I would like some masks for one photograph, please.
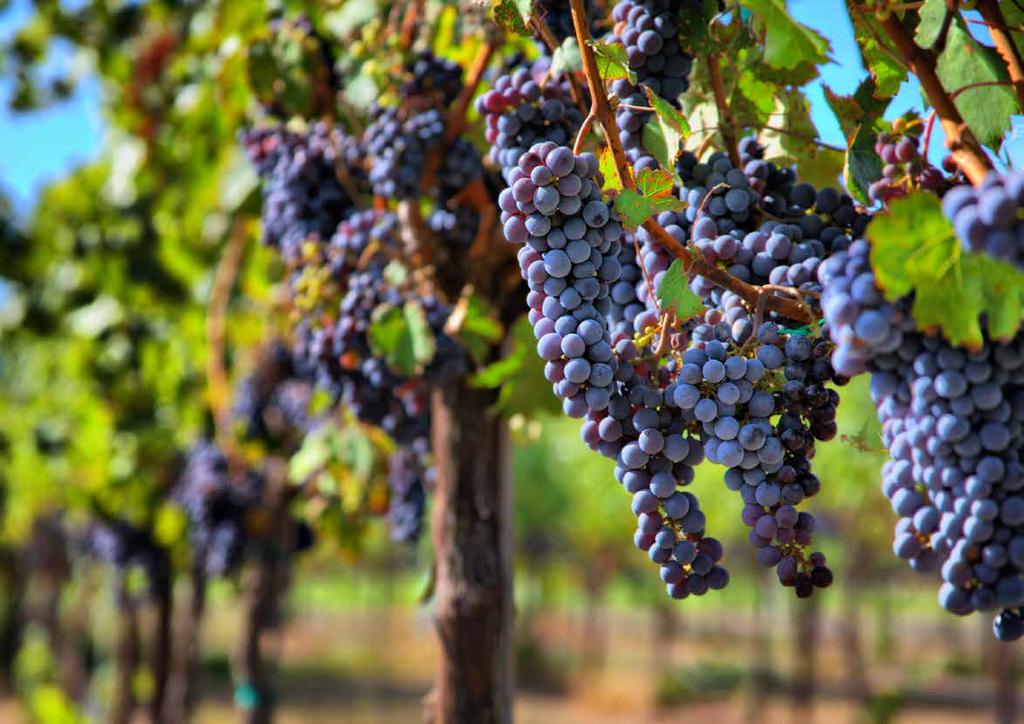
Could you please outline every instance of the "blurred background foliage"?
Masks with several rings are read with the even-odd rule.
[[[103,718],[113,690],[116,606],[106,568],[71,554],[73,533],[96,517],[116,516],[148,532],[168,553],[176,572],[187,569],[188,549],[182,513],[167,497],[183,450],[214,431],[207,380],[209,306],[219,261],[233,237],[244,249],[226,311],[225,363],[233,383],[250,371],[261,346],[277,334],[283,311],[280,262],[257,243],[259,196],[236,136],[270,99],[288,106],[315,104],[302,54],[288,38],[268,38],[267,16],[299,12],[337,38],[360,32],[340,66],[346,102],[365,107],[377,90],[364,79],[390,72],[373,40],[378,3],[350,3],[39,0],[0,51],[10,107],[19,114],[61,106],[81,82],[99,81],[106,135],[100,156],[48,185],[24,214],[0,205],[0,673],[3,679],[0,721],[75,722]],[[720,470],[702,467],[696,482],[715,531],[743,572],[723,594],[670,607],[660,588],[636,573],[650,564],[627,544],[635,524],[608,462],[585,449],[574,421],[541,415],[513,417],[519,671],[522,721],[619,721],[679,705],[702,719],[789,720],[784,694],[808,682],[799,651],[813,643],[787,613],[790,603],[751,562],[736,497],[722,486]],[[821,601],[826,655],[818,676],[821,720],[939,720],[985,718],[987,628],[946,617],[889,553],[892,517],[877,485],[882,453],[864,379],[844,390],[839,439],[820,446],[815,464],[824,484],[813,506],[839,584]],[[435,660],[428,614],[417,602],[430,585],[428,541],[417,552],[394,548],[381,524],[346,514],[347,508],[317,500],[301,512],[318,522],[319,547],[298,565],[289,599],[293,617],[280,636],[283,721],[414,721]],[[221,721],[241,692],[231,689],[227,661],[240,624],[240,582],[215,583],[203,632],[201,721]],[[458,28],[477,12],[436,1],[437,51],[463,62],[474,54]],[[260,58],[297,52],[294,77],[268,79]],[[153,685],[142,673],[131,685],[141,699]]]

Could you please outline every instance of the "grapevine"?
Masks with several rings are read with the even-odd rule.
[[[79,711],[127,723],[143,704],[153,722],[201,719],[195,703],[208,584],[239,597],[242,623],[231,670],[234,702],[248,722],[270,721],[277,697],[272,674],[294,562],[305,549],[322,546],[315,564],[387,561],[389,580],[416,579],[434,620],[440,652],[427,718],[436,721],[510,721],[518,569],[542,550],[597,611],[609,582],[636,562],[627,583],[658,592],[658,650],[671,654],[672,615],[703,615],[697,596],[729,603],[749,582],[777,581],[794,613],[798,705],[812,698],[816,626],[832,619],[836,583],[850,630],[841,653],[859,659],[854,597],[881,568],[868,549],[881,529],[893,563],[907,564],[936,611],[982,622],[997,642],[983,650],[1008,691],[1013,648],[1024,632],[1024,175],[1014,151],[1024,89],[1021,3],[847,0],[858,77],[847,87],[819,82],[845,51],[776,0],[490,0],[469,3],[343,1],[216,13],[182,4],[52,4],[0,43],[10,60],[12,110],[29,110],[70,96],[83,68],[101,81],[106,150],[46,189],[27,218],[0,202],[0,462],[0,579],[12,589],[0,599],[0,668],[34,720],[77,720]],[[70,612],[88,591],[78,572],[111,576],[119,625],[96,640]],[[55,39],[94,61],[66,75],[43,64]],[[569,419],[577,450],[550,439],[551,415]],[[50,644],[53,662],[21,642],[21,630]],[[584,661],[601,636],[588,609]],[[922,90],[903,113],[907,80]],[[875,702],[865,676],[856,698]],[[1013,717],[1001,691],[999,720]],[[97,650],[116,665],[92,666]],[[552,472],[577,452],[565,476]]]

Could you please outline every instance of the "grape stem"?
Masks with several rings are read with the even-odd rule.
[[[716,52],[707,56],[707,64],[713,92],[720,120],[720,130],[731,162],[735,168],[742,168],[735,129],[735,125],[726,94],[719,56]]]
[[[763,130],[769,131],[792,137],[810,143],[819,148],[833,151],[841,153],[846,153],[846,148],[841,147],[821,141],[812,137],[783,127],[767,124],[760,127]],[[743,128],[750,128],[750,126],[746,126]]]
[[[956,9],[956,4],[959,0],[946,0],[946,9],[940,29],[938,34],[931,46],[931,50],[937,55],[940,55],[945,49],[950,29],[953,21],[957,14]]]
[[[619,182],[623,188],[634,188],[631,168],[620,138],[612,109],[602,81],[593,49],[589,44],[592,39],[590,35],[589,23],[584,6],[584,0],[570,0],[573,23],[582,58],[584,70],[591,96],[590,115],[600,120],[606,140],[612,153]]]
[[[951,98],[955,99],[960,96],[963,92],[977,88],[999,86],[1009,86],[1013,85],[1012,81],[1007,81],[1002,80],[998,81],[980,81],[961,86],[949,94]]]
[[[1024,34],[1024,27],[1020,27],[1011,25],[1002,26],[1004,31],[1011,33]],[[970,18],[963,18],[969,24],[979,25],[981,26],[990,27],[993,25],[985,20],[981,20]]]
[[[225,366],[226,326],[227,311],[233,286],[237,277],[248,233],[248,224],[240,217],[235,219],[228,240],[216,269],[206,313],[206,336],[207,348],[205,368],[206,372],[208,401],[214,420],[217,442],[230,461],[235,459],[229,406],[231,394]]]
[[[1004,60],[1019,103],[1024,105],[1024,61],[1015,43],[1009,34],[1005,18],[996,0],[979,0],[978,9],[987,23],[997,51]]]
[[[444,149],[458,138],[465,130],[467,126],[467,112],[478,87],[493,56],[502,43],[503,35],[500,31],[494,31],[494,34],[487,38],[479,49],[469,70],[462,90],[449,111],[444,139]]]
[[[923,89],[939,118],[946,136],[946,143],[960,169],[974,186],[979,185],[993,166],[979,143],[965,123],[953,99],[945,89],[936,72],[936,56],[931,50],[920,47],[896,15],[888,15],[881,24],[904,58],[910,69],[918,78]]]
[[[593,49],[589,43],[591,39],[588,20],[582,0],[570,0],[573,22],[591,97],[591,112],[601,124],[606,141],[611,151],[617,176],[623,189],[636,190],[630,164],[623,148],[613,112],[602,82]],[[682,261],[688,274],[698,274],[741,297],[752,308],[762,296],[758,287],[741,280],[706,260],[702,254],[694,254],[670,235],[653,217],[648,217],[642,224],[643,228],[669,253]],[[772,295],[766,303],[767,309],[789,319],[809,323],[812,317],[799,301]]]
[[[560,45],[544,19],[535,14],[531,14],[530,19],[531,24],[544,44],[548,47],[552,55],[559,49]],[[570,94],[574,102],[581,110],[586,106],[585,97],[575,74],[570,72],[565,74],[570,85]]]
[[[573,153],[578,156],[581,153],[585,139],[591,129],[596,117],[592,108],[583,121],[578,132],[573,148]]]
[[[409,49],[415,40],[418,31],[421,25],[421,20],[425,4],[425,0],[414,0],[407,9],[402,22],[400,39],[403,48]]]
[[[495,30],[481,45],[468,72],[461,92],[453,102],[446,116],[445,133],[439,142],[430,150],[424,163],[420,189],[425,192],[433,185],[445,151],[467,128],[467,112],[473,97],[494,54],[501,44],[502,36],[501,31]],[[418,263],[425,263],[432,257],[431,244],[433,236],[423,220],[418,201],[401,201],[398,208],[400,235],[406,248]]]
[[[924,143],[921,157],[927,160],[934,123],[936,116],[934,109],[929,112],[923,133],[924,139]]]

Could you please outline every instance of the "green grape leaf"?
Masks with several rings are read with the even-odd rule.
[[[492,5],[492,10],[495,21],[501,28],[520,36],[528,36],[530,32],[525,20],[531,12],[531,0],[495,0]]]
[[[764,58],[769,65],[779,68],[791,68],[805,62],[817,65],[828,61],[831,50],[829,42],[815,31],[795,21],[786,8],[785,0],[741,0],[740,4],[758,15],[765,27],[765,36]]]
[[[845,158],[843,169],[844,182],[851,195],[861,203],[870,205],[872,202],[868,194],[869,185],[879,179],[882,172],[882,161],[874,150],[875,132],[869,129],[859,129],[850,143]]]
[[[625,189],[619,195],[615,203],[615,207],[626,226],[633,228],[643,224],[649,217],[662,211],[679,210],[685,209],[685,204],[677,198],[671,195],[654,198],[646,196],[629,189]]]
[[[915,40],[921,47],[931,47],[938,38],[945,15],[947,6],[945,0],[926,0],[919,11],[919,21],[915,30]]]
[[[603,189],[609,189],[618,191],[622,189],[622,184],[617,172],[614,156],[609,147],[604,146],[598,154],[599,164],[599,169],[604,181]]]
[[[356,107],[360,109],[367,110],[379,99],[380,93],[372,78],[363,74],[355,76],[345,84],[343,91],[345,98]]]
[[[532,416],[543,413],[556,413],[560,411],[560,406],[543,374],[543,362],[536,352],[536,341],[530,321],[524,316],[513,325],[510,331],[511,348],[506,356],[488,366],[469,379],[473,387],[499,389],[498,399],[495,406],[497,411],[507,417],[517,414]]]
[[[589,39],[586,44],[593,49],[599,74],[604,81],[626,78],[633,84],[637,84],[637,76],[630,68],[625,48],[619,43],[601,43]]]
[[[221,200],[224,210],[236,210],[244,204],[258,184],[258,179],[252,166],[242,152],[230,153],[230,155],[221,180]]]
[[[764,130],[760,135],[767,157],[782,165],[795,165],[801,178],[818,186],[833,186],[837,184],[842,165],[842,154],[834,150],[820,147],[815,141],[819,134],[810,116],[810,106],[806,98],[799,90],[778,88],[773,95],[775,109],[771,118],[772,125]]]
[[[653,157],[662,168],[674,168],[675,159],[669,151],[670,143],[664,134],[664,128],[654,116],[642,127],[642,145],[645,151]]]
[[[983,343],[981,319],[984,314],[990,336],[999,340],[1011,338],[1019,328],[1024,317],[1024,274],[1010,265],[985,255],[965,252],[956,237],[952,225],[944,215],[938,198],[928,193],[918,193],[893,201],[888,212],[876,216],[868,228],[868,237],[872,243],[871,260],[877,281],[888,299],[894,301],[914,292],[912,313],[919,328],[928,331],[939,331],[954,344],[977,348]]]
[[[394,258],[386,265],[382,271],[382,277],[388,284],[398,287],[402,286],[408,281],[408,268],[400,261]]]
[[[868,77],[858,87],[852,96],[839,95],[826,85],[823,89],[828,103],[838,120],[847,142],[847,149],[843,163],[844,182],[853,197],[865,204],[871,204],[867,191],[870,184],[881,177],[882,163],[874,149],[874,143],[878,132],[884,124],[882,116],[891,99],[887,97],[877,97],[874,78]]]
[[[660,306],[664,310],[674,312],[680,320],[686,320],[703,313],[705,308],[700,299],[690,288],[688,278],[681,259],[675,259],[664,275],[656,293]]]
[[[1024,26],[1024,4],[1017,2],[1001,3],[1001,10],[1008,27],[1013,28],[1019,28]],[[1024,36],[1018,32],[1011,32],[1010,35],[1019,52],[1024,53]]]
[[[690,136],[690,128],[687,118],[675,108],[672,104],[655,93],[650,88],[644,87],[650,107],[654,109],[654,118],[645,126],[643,134],[645,146],[665,169],[672,169],[682,149],[682,142]],[[662,144],[656,151],[647,145],[648,133],[647,128],[653,124],[656,125]]]
[[[334,35],[339,38],[345,38],[374,19],[379,9],[379,0],[364,0],[360,2],[346,3],[338,9],[330,11],[324,14],[323,19],[324,26]]]
[[[872,12],[853,2],[848,2],[849,12],[854,28],[855,37],[864,65],[868,70],[875,84],[875,92],[878,97],[892,97],[898,92],[901,85],[908,75],[906,66],[892,52],[881,45],[881,39],[886,38],[886,33]]]
[[[504,333],[504,329],[487,300],[474,293],[469,292],[460,297],[452,313],[452,319],[457,320],[455,326],[457,330],[451,334],[466,348],[478,363],[485,359],[491,345],[500,341]]]
[[[696,56],[703,53],[712,52],[712,39],[709,32],[709,23],[719,11],[716,0],[697,0],[696,4],[690,2],[690,6],[696,5],[700,7],[688,7],[679,19],[679,36],[680,44]]]
[[[1011,116],[1020,110],[1009,82],[1005,65],[995,50],[980,43],[971,34],[964,20],[957,15],[950,26],[945,48],[937,60],[936,72],[944,87],[952,92],[970,85],[1001,82],[1007,85],[985,85],[968,89],[956,95],[954,101],[964,120],[982,144],[995,148],[999,147],[1006,131],[1011,125]],[[945,10],[945,0],[928,0],[922,10],[916,38],[919,43],[929,46],[937,35]]]
[[[742,97],[749,102],[758,113],[760,118],[767,119],[775,108],[774,97],[776,85],[761,78],[751,69],[747,68],[740,73],[737,85],[737,90]]]
[[[637,178],[636,185],[638,190],[643,196],[655,199],[661,198],[671,194],[673,190],[674,180],[672,174],[662,169],[643,169],[639,174]]]
[[[555,51],[552,56],[551,67],[552,72],[557,74],[569,72],[576,72],[582,70],[582,57],[575,37],[567,37]]]
[[[388,365],[397,372],[405,376],[413,376],[421,372],[425,365],[432,360],[436,349],[435,341],[424,312],[419,303],[414,300],[409,300],[401,308],[389,305],[382,305],[375,310],[368,331],[369,343],[374,354],[385,359]]]
[[[890,96],[879,93],[874,80],[868,77],[861,82],[852,96],[841,96],[826,85],[822,86],[827,102],[835,114],[848,141],[861,126],[881,130],[883,123],[881,119],[891,100]]]

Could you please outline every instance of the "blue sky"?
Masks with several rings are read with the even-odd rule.
[[[58,178],[68,170],[98,155],[104,139],[104,125],[101,109],[101,90],[95,79],[83,82],[70,100],[47,110],[25,114],[12,114],[5,105],[11,91],[11,82],[0,77],[0,182],[22,213],[30,207],[40,188],[47,182]],[[861,63],[843,0],[790,0],[788,6],[794,17],[821,33],[831,42],[835,62],[822,67],[822,77],[808,88],[813,118],[824,141],[839,145],[845,144],[838,124],[824,100],[821,83],[843,94],[852,93],[866,73]],[[32,15],[30,0],[16,0],[0,16],[0,38],[6,38]],[[889,117],[895,117],[912,108],[921,109],[920,90],[915,80],[904,85],[889,111]],[[936,162],[943,154],[941,128],[937,124],[930,148]],[[72,61],[67,49],[57,48],[49,62],[57,66]],[[1010,149],[1024,151],[1024,138],[1018,148]]]
[[[8,78],[0,75],[0,186],[11,195],[17,209],[23,211],[30,206],[38,191],[46,182],[59,178],[68,170],[96,156],[103,142],[104,126],[101,115],[99,83],[92,79],[84,81],[69,100],[53,108],[25,114],[12,114],[6,105],[14,84]],[[30,0],[15,0],[0,16],[0,38],[6,39],[30,17],[33,10]],[[49,68],[64,67],[71,61],[71,54],[66,47],[56,47],[47,62]]]

